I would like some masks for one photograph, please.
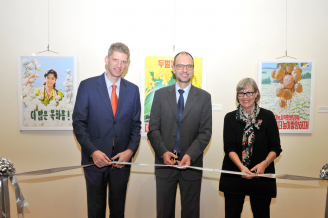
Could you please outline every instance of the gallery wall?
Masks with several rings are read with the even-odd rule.
[[[58,0],[40,1],[0,0],[0,90],[1,96],[0,113],[0,156],[12,160],[17,172],[23,172],[58,167],[80,165],[81,149],[72,131],[20,131],[18,119],[18,93],[17,58],[18,54],[29,54],[45,51],[49,42],[50,50],[63,54],[78,54],[78,81],[99,75],[105,71],[104,59],[111,43],[119,41],[128,45],[131,51],[131,63],[124,78],[140,86],[143,66],[145,57],[149,55],[173,55],[180,51],[186,50],[195,56],[204,58],[207,79],[206,89],[212,96],[212,104],[222,104],[222,111],[213,111],[213,135],[204,155],[204,167],[221,169],[224,154],[223,149],[223,121],[225,114],[235,109],[235,88],[239,80],[245,77],[257,79],[259,58],[274,59],[285,55],[286,47],[290,56],[300,59],[311,59],[316,60],[314,98],[313,134],[281,134],[282,155],[275,161],[277,173],[317,177],[322,166],[327,163],[327,133],[328,113],[318,113],[318,106],[328,106],[327,85],[328,30],[326,25],[328,21],[328,2],[323,0],[288,0],[286,14],[286,0],[250,0],[246,1],[240,0],[219,1],[215,0],[138,0],[126,0],[118,1],[104,0],[70,1]],[[41,176],[18,177],[23,194],[30,206],[25,209],[25,218],[64,217],[87,217],[85,182],[82,168],[64,172]],[[278,197],[272,201],[271,211],[272,217],[324,217],[327,191],[327,181],[301,181],[277,180]],[[128,188],[126,204],[126,218],[151,218],[156,216],[155,178],[152,167],[133,166]],[[218,189],[220,174],[205,172],[202,182],[201,201],[201,218],[224,217],[224,196]],[[154,153],[147,139],[143,137],[140,143],[140,147],[133,161],[137,163],[154,163]],[[10,199],[12,216],[16,215],[14,188],[10,187]],[[252,217],[249,201],[247,197],[244,207],[242,218]],[[178,194],[177,200],[176,215],[180,217],[180,199]]]

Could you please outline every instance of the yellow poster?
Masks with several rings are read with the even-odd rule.
[[[175,84],[175,76],[172,71],[173,61],[174,57],[160,56],[148,56],[145,60],[145,76],[144,101],[144,127],[143,125],[144,132],[148,132],[149,120],[150,118],[151,108],[155,91],[161,88],[171,85]],[[202,73],[203,65],[203,58],[194,57],[194,73],[191,82],[195,87],[202,88],[203,76],[203,71]]]

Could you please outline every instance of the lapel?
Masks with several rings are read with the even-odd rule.
[[[103,73],[100,77],[99,75],[98,84],[98,88],[97,86],[100,96],[102,97],[103,101],[106,106],[108,110],[110,115],[113,116],[113,113],[111,104],[109,95],[104,76],[104,74]]]
[[[120,112],[123,105],[123,103],[127,94],[128,90],[126,82],[122,77],[121,80],[119,93],[119,97],[118,104],[116,112],[115,118],[117,118]]]
[[[188,95],[187,102],[186,102],[182,117],[181,121],[182,120],[184,119],[184,118],[189,112],[196,102],[198,97],[198,92],[196,88],[195,88],[192,84]]]
[[[177,103],[176,98],[175,88],[175,84],[173,85],[172,85],[168,87],[168,91],[166,96],[172,111],[178,121]]]

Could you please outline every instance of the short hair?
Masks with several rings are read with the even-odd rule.
[[[183,51],[181,52],[180,52],[177,54],[176,55],[174,58],[173,64],[175,67],[175,64],[177,56],[181,54],[188,55],[192,58],[193,62],[193,66],[194,64],[194,60],[191,54],[187,52]]]
[[[242,79],[237,85],[236,90],[237,93],[236,94],[236,99],[239,104],[238,94],[237,94],[240,90],[248,88],[250,86],[252,86],[254,90],[254,92],[257,92],[258,90],[258,95],[256,99],[254,100],[257,102],[259,102],[261,95],[257,85],[254,79],[250,78],[246,78]]]
[[[111,45],[108,51],[108,56],[109,58],[112,54],[114,50],[115,51],[121,52],[127,55],[128,57],[127,61],[129,61],[130,53],[128,46],[127,46],[123,43],[118,42],[111,44]]]

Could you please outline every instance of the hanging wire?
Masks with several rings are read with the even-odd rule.
[[[173,25],[173,29],[174,27],[173,34],[173,51],[175,51],[175,0],[174,1],[174,14],[173,18],[174,16]]]
[[[49,10],[49,0],[48,1],[48,43],[47,50],[39,52],[37,54],[46,52],[50,52],[58,54],[60,53],[53,51],[52,52],[49,48],[49,34],[50,36],[49,31],[50,27],[49,22],[49,17],[50,17],[49,13],[50,15]]]
[[[50,20],[49,15],[50,17],[49,13],[50,15],[49,9],[50,5],[49,7],[49,0],[48,1],[48,49],[49,47],[49,32],[50,26],[49,28],[50,24],[49,26],[49,18]]]
[[[279,57],[275,59],[285,58],[289,58],[296,59],[298,58],[291,57],[287,55],[287,0],[286,1],[286,32],[285,30],[286,34],[286,38],[285,36],[286,40],[286,47],[285,56]]]

